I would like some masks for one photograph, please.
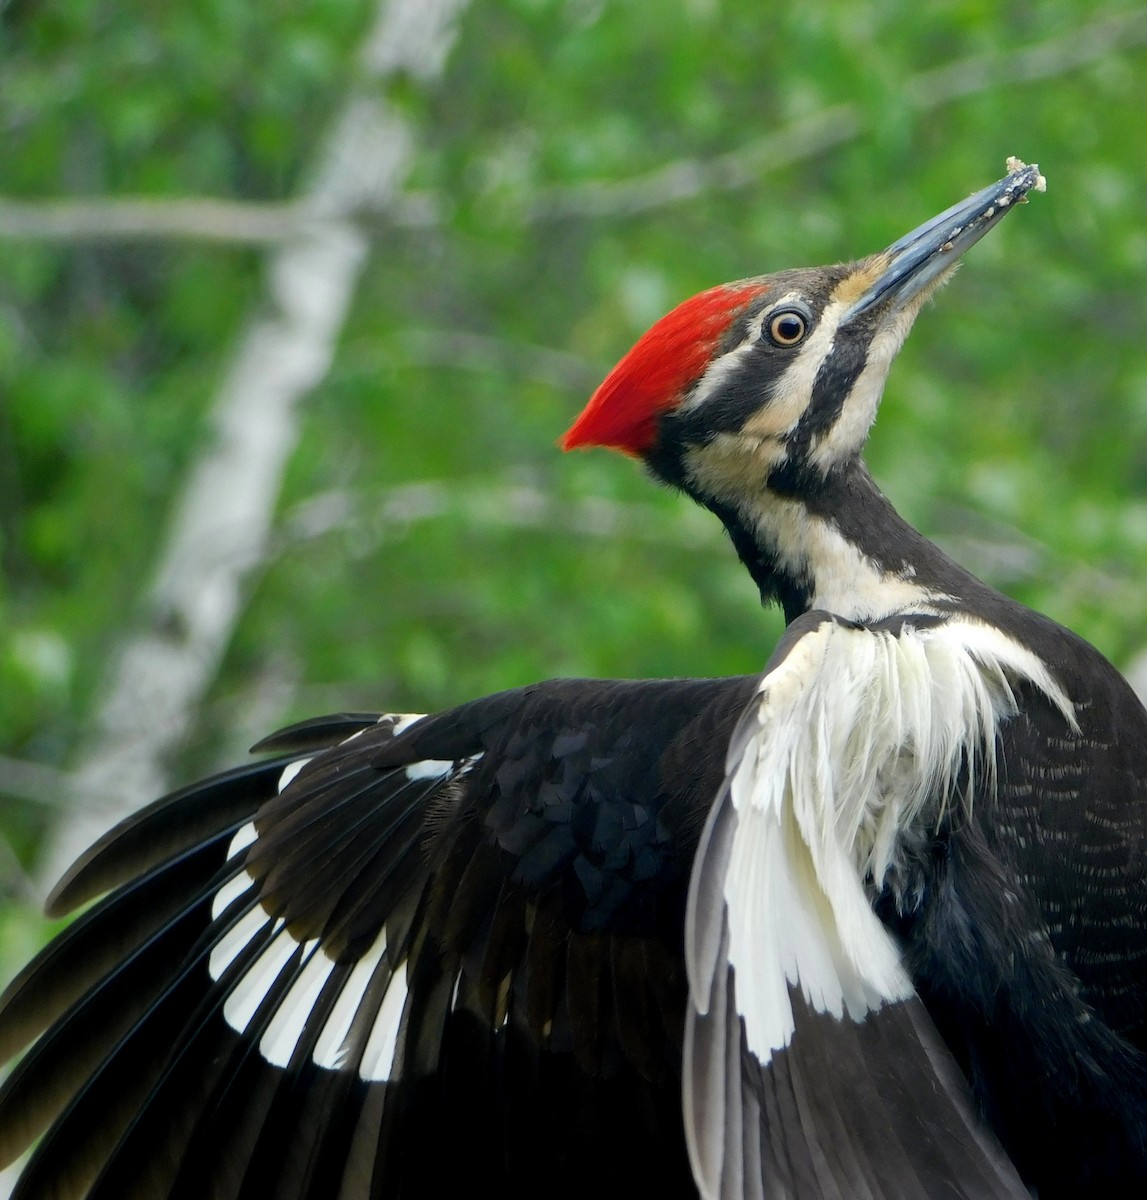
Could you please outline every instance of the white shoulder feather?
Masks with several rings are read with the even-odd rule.
[[[729,1011],[742,1021],[746,1048],[762,1068],[794,1037],[793,995],[815,1012],[860,1021],[882,1005],[908,999],[914,990],[895,941],[872,910],[868,884],[879,886],[896,861],[904,832],[923,822],[935,826],[950,803],[970,805],[972,795],[994,787],[995,741],[999,725],[1016,711],[1015,687],[1033,684],[1075,725],[1072,703],[1036,656],[994,628],[969,620],[927,617],[863,626],[811,613],[790,630],[731,741],[725,786],[710,815],[693,869],[686,922],[686,957],[691,997],[685,1072],[686,1124],[695,1170],[711,1173],[714,1129],[735,1117],[717,1100],[739,1094],[722,1072],[734,1069],[728,1030],[722,1064],[699,1061],[697,1027],[732,987]]]

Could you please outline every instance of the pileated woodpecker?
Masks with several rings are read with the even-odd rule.
[[[719,515],[765,599],[779,598],[790,625],[762,675],[718,680],[549,681],[427,716],[339,715],[291,727],[259,745],[273,756],[164,798],[101,839],[62,879],[49,903],[54,914],[104,895],[9,986],[0,1011],[0,1056],[33,1043],[0,1092],[0,1157],[8,1161],[43,1134],[17,1188],[18,1197],[428,1197],[480,1190],[495,1196],[924,1197],[1147,1195],[1147,715],[1112,666],[1075,635],[984,586],[898,518],[859,457],[891,362],[923,304],[963,252],[1042,180],[1018,162],[1006,177],[861,262],[750,279],[701,293],[658,322],[603,382],[564,443],[617,447]]]

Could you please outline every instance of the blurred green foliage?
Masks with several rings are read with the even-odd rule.
[[[390,90],[419,133],[413,188],[432,198],[436,220],[426,226],[377,225],[377,245],[329,375],[310,398],[281,504],[275,554],[258,573],[244,618],[176,774],[205,771],[240,753],[272,694],[273,723],[337,708],[430,708],[553,674],[717,674],[758,670],[778,632],[711,519],[648,484],[631,463],[600,453],[562,457],[554,444],[603,373],[653,319],[693,291],[721,280],[868,253],[1001,173],[1008,154],[1040,161],[1050,188],[973,251],[962,274],[921,320],[894,370],[869,457],[880,483],[907,515],[992,582],[1074,627],[1120,663],[1147,643],[1143,558],[1147,543],[1147,26],[1133,3],[1092,14],[1076,2],[806,3],[769,9],[745,0],[697,0],[661,7],[580,0],[487,0],[466,10],[444,80],[430,89],[406,80]],[[67,767],[117,644],[136,618],[176,483],[207,437],[204,415],[263,276],[258,249],[184,242],[40,243],[9,240],[0,256],[0,755]],[[150,2],[0,3],[0,189],[8,198],[207,195],[277,202],[298,192],[324,126],[340,103],[374,7],[367,0]],[[15,887],[55,814],[50,807],[11,797],[0,812]],[[675,203],[631,202],[630,180],[688,163],[706,187]],[[823,148],[770,155],[764,140],[794,129],[829,130]],[[726,187],[740,163],[751,182]]]

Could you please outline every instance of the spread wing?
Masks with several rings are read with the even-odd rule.
[[[44,950],[7,990],[0,1013],[0,1055],[32,1046],[0,1091],[0,1154],[8,1161],[43,1134],[16,1192],[17,1197],[343,1197],[447,1195],[480,1180],[515,1194],[585,1194],[591,1185],[612,1195],[640,1186],[667,1195],[693,1195],[679,1115],[684,987],[680,940],[689,866],[708,808],[720,782],[724,747],[755,680],[641,682],[562,681],[502,694],[422,719],[350,715],[297,727],[265,743],[276,757],[174,794],[122,825],[85,855],[54,893],[57,912],[108,893]]]

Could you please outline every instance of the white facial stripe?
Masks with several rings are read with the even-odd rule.
[[[693,390],[678,411],[687,411],[701,407],[717,391],[724,385],[725,381],[738,371],[742,360],[752,352],[755,338],[749,338],[730,351],[711,362]]]
[[[864,367],[857,378],[837,419],[814,443],[808,460],[815,466],[826,471],[835,464],[859,452],[876,417],[891,363],[902,346],[912,326],[920,306],[914,303],[898,313],[891,324],[881,327],[870,342]]]
[[[699,408],[705,404],[713,394],[721,389],[727,380],[739,370],[744,359],[752,353],[760,338],[763,325],[775,311],[803,299],[800,292],[790,291],[774,301],[750,323],[745,339],[741,343],[712,362],[678,411],[687,411]],[[801,347],[799,353],[803,355],[807,347],[815,338],[815,334]]]
[[[780,461],[780,454],[769,455],[769,448],[735,435],[721,436],[709,446],[700,448],[686,458],[690,479],[704,493],[727,501],[737,512],[745,528],[754,532],[758,544],[768,547],[780,572],[792,579],[810,581],[814,589],[808,607],[823,609],[852,620],[875,620],[904,610],[929,611],[952,597],[917,584],[908,572],[888,572],[843,536],[835,524],[809,512],[802,504],[767,491],[762,477]]]
[[[869,272],[859,271],[841,281],[825,306],[811,334],[793,353],[792,362],[777,381],[767,404],[748,419],[740,432],[744,437],[741,450],[766,466],[784,455],[784,441],[808,412],[816,379],[833,352],[838,326],[869,278],[878,273],[875,261]],[[919,311],[934,288],[930,288],[910,302],[878,330],[867,348],[865,364],[831,427],[816,436],[809,451],[809,462],[823,471],[860,451],[876,414],[891,363],[899,351]],[[744,342],[711,363],[681,411],[699,408],[725,387],[731,377],[740,370],[759,339],[761,329],[773,313],[803,298],[799,292],[791,291],[778,298],[752,322]],[[729,468],[717,470],[719,475],[731,475]]]
[[[740,508],[747,527],[755,529],[761,541],[773,548],[780,568],[794,577],[804,575],[814,581],[815,589],[808,607],[830,611],[851,620],[875,620],[903,611],[930,611],[950,597],[923,587],[906,576],[887,572],[843,536],[835,525],[810,513],[798,502],[766,494],[755,496]]]
[[[778,406],[784,409],[786,418],[782,432],[791,432],[807,410],[816,378],[822,366],[832,351],[838,324],[847,306],[843,300],[832,300],[826,306],[812,334],[801,344],[792,364],[778,382],[770,408]]]

